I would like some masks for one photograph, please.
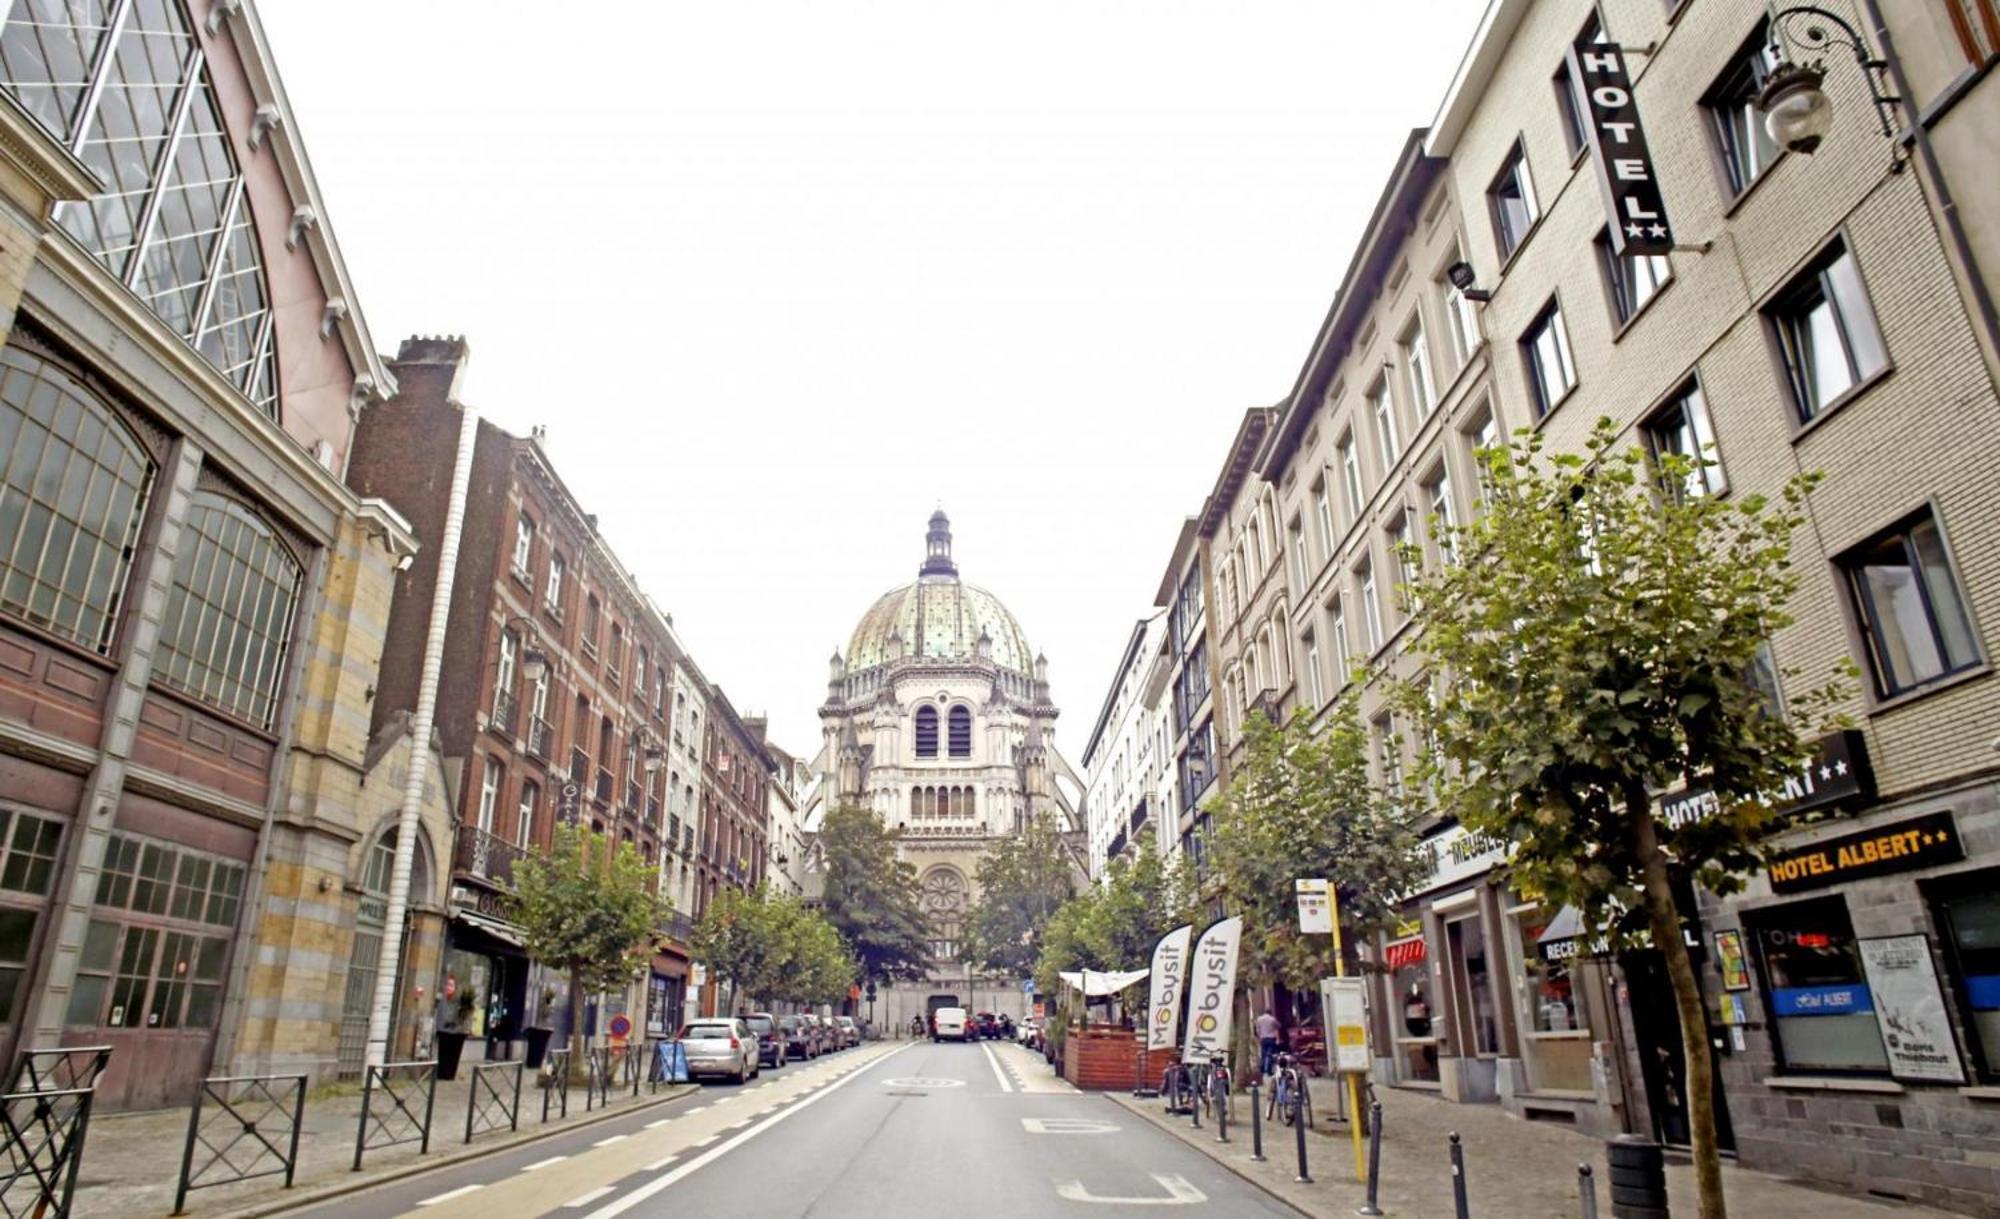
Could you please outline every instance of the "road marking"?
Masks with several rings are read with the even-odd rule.
[[[1102,1197],[1093,1195],[1078,1181],[1058,1182],[1057,1194],[1066,1200],[1121,1205],[1175,1205],[1198,1204],[1208,1201],[1205,1194],[1178,1175],[1164,1174],[1150,1174],[1153,1180],[1168,1190],[1168,1196],[1124,1197]]]
[[[940,1089],[966,1086],[964,1080],[927,1077],[915,1077],[893,1079],[880,1081],[881,1086],[893,1088],[897,1087],[927,1089]]]
[[[1112,1123],[1094,1119],[1070,1118],[1020,1118],[1025,1132],[1033,1134],[1101,1134],[1117,1132],[1120,1128]]]
[[[584,1219],[612,1219],[664,1190],[737,1147],[755,1138],[832,1093],[847,1081],[841,1081],[827,1086],[806,1096],[797,1103],[757,1125],[734,1136],[726,1142],[591,1213]],[[866,1066],[872,1067],[907,1049],[907,1045],[885,1053]]]
[[[477,1191],[484,1187],[479,1184],[470,1184],[424,1200],[416,1205],[421,1206],[429,1206],[445,1202]]]
[[[597,1141],[592,1145],[599,1148],[611,1145],[625,1140],[630,1135],[622,1134],[617,1134]]]
[[[717,1141],[719,1135],[710,1135],[692,1144],[691,1146],[697,1148],[706,1146]]]
[[[997,1057],[989,1045],[982,1044],[982,1050],[994,1073],[996,1079],[1003,1093],[1010,1093],[1014,1091],[1014,1087],[1005,1074]]]
[[[650,1172],[662,1169],[673,1163],[679,1156],[680,1152],[676,1152],[645,1167],[644,1171]]]
[[[700,1105],[690,1108],[685,1112],[689,1115],[695,1114],[706,1111],[709,1107],[708,1105]]]
[[[615,1187],[606,1185],[580,1196],[564,1204],[564,1209],[580,1208],[588,1205],[614,1192]]]
[[[520,1168],[520,1172],[532,1172],[561,1162],[567,1159],[567,1155],[557,1155]]]
[[[663,1118],[647,1123],[644,1128],[649,1129],[656,1129],[670,1124],[675,1119],[671,1118]]]

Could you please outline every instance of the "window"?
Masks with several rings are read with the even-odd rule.
[[[1382,622],[1375,575],[1371,563],[1365,563],[1355,574],[1359,585],[1365,629],[1365,640],[1368,654],[1372,656],[1381,647],[1384,640]]]
[[[0,348],[0,609],[101,654],[109,652],[154,472],[154,464],[104,403],[61,368],[15,346]],[[0,61],[8,50],[0,43]]]
[[[268,524],[241,502],[201,489],[192,498],[161,629],[155,674],[163,683],[264,729],[271,726],[303,568]]]
[[[1439,560],[1445,564],[1456,563],[1454,530],[1456,524],[1448,468],[1441,462],[1432,476],[1423,486],[1429,514],[1429,528]]]
[[[1951,971],[1981,1080],[2000,1079],[2000,887],[1990,872],[1938,882],[1932,894],[1935,920],[1952,966]]]
[[[1684,475],[1681,492],[1689,496],[1718,495],[1728,489],[1699,381],[1690,381],[1677,395],[1645,422],[1644,429],[1648,445],[1656,457],[1672,454],[1686,459],[1696,466]]]
[[[536,525],[532,518],[523,512],[517,519],[517,529],[512,560],[512,571],[524,580],[528,578],[532,563],[533,543],[536,530]]]
[[[1553,77],[1553,86],[1568,148],[1573,158],[1579,157],[1588,146],[1588,108],[1583,95],[1582,83],[1574,77],[1566,60]],[[1597,13],[1593,10],[1575,40],[1577,46],[1607,41]]]
[[[1401,744],[1393,714],[1384,714],[1373,722],[1372,731],[1384,792],[1392,802],[1400,800],[1402,792],[1403,768]]]
[[[15,4],[0,43],[0,83],[79,156],[105,186],[104,194],[58,207],[57,222],[268,416],[278,417],[271,317],[252,217],[205,68],[205,53],[176,3],[134,4],[113,33],[103,4]]]
[[[1443,311],[1448,323],[1445,328],[1451,343],[1454,370],[1462,367],[1479,347],[1481,340],[1477,319],[1473,311],[1472,304],[1448,278],[1448,268],[1464,259],[1459,246],[1454,244],[1442,265],[1446,270],[1441,272],[1435,282],[1443,304]]]
[[[938,757],[938,713],[935,707],[927,704],[918,708],[915,715],[915,748],[917,758],[932,759]]]
[[[1325,703],[1325,693],[1317,640],[1313,631],[1309,629],[1302,638],[1303,663],[1307,674],[1307,688],[1310,694],[1312,707],[1316,709]]]
[[[1510,259],[1538,218],[1538,209],[1522,144],[1517,140],[1488,190],[1488,197],[1499,253],[1503,263]]]
[[[1397,433],[1392,391],[1386,375],[1373,386],[1367,396],[1378,440],[1378,449],[1384,477],[1388,477],[1400,453],[1400,443]]]
[[[477,811],[477,829],[483,834],[490,834],[494,826],[494,814],[504,777],[503,767],[497,759],[490,756],[485,758]]]
[[[1348,629],[1343,596],[1337,595],[1328,606],[1332,647],[1341,685],[1345,685],[1348,678],[1348,667],[1353,655]]]
[[[1427,417],[1435,405],[1435,393],[1423,327],[1420,317],[1413,317],[1400,342],[1407,374],[1414,417],[1420,421]]]
[[[948,743],[949,753],[952,758],[970,758],[972,753],[972,718],[970,710],[964,706],[953,706],[948,715]]]
[[[1295,585],[1298,589],[1304,589],[1311,580],[1313,569],[1306,534],[1301,520],[1295,517],[1288,527],[1288,532],[1296,568]]]
[[[601,612],[600,604],[595,595],[589,595],[586,600],[585,610],[580,643],[582,650],[593,657],[597,654]]]
[[[1571,936],[1551,935],[1552,917],[1546,908],[1530,905],[1509,910],[1509,920],[1515,931],[1515,985],[1526,1017],[1522,1030],[1522,1048],[1532,1085],[1538,1089],[1588,1092],[1592,1089],[1591,1046],[1587,1012],[1574,986],[1573,969],[1581,926]]]
[[[234,929],[241,905],[246,870],[241,863],[127,834],[113,833],[109,839],[93,918],[88,926],[65,1022],[72,1027],[205,1028],[214,1024],[229,938],[202,934],[205,928]],[[9,852],[20,850],[21,830],[17,822]],[[120,915],[150,924],[174,919],[172,926],[133,925]]]
[[[1745,911],[1744,923],[1755,952],[1766,989],[1774,1040],[1782,1070],[1886,1072],[1888,1062],[1845,901],[1838,896]]]
[[[0,809],[0,843],[5,849],[4,864],[0,864],[0,891],[31,896],[46,896],[49,892],[62,834],[62,823],[32,815]]]
[[[1980,67],[2000,53],[2000,7],[1995,0],[1942,0],[1961,50],[1970,66]]]
[[[1774,161],[1779,152],[1756,105],[1756,98],[1779,61],[1778,51],[1770,45],[1767,20],[1758,25],[1702,99],[1717,138],[1725,175],[1732,195],[1742,195]]]
[[[605,677],[611,685],[621,684],[624,658],[623,637],[622,627],[615,622],[610,625],[609,637],[605,665]]]
[[[1558,302],[1551,300],[1520,340],[1538,415],[1545,415],[1557,405],[1577,383],[1565,326]]]
[[[1332,555],[1336,535],[1330,495],[1326,477],[1322,475],[1312,486],[1321,554]]]
[[[1414,534],[1409,512],[1400,510],[1389,523],[1387,540],[1396,566],[1397,580],[1394,592],[1397,603],[1406,617],[1411,610],[1410,593],[1418,578],[1417,561],[1414,548]]]
[[[510,728],[515,701],[513,692],[514,686],[518,643],[515,634],[510,630],[503,630],[500,640],[494,692],[494,712],[496,720],[504,720],[503,728]]]
[[[566,571],[566,562],[560,552],[552,552],[544,594],[544,603],[548,609],[560,615],[562,607],[563,584]]]
[[[1338,446],[1347,511],[1347,519],[1351,522],[1359,517],[1363,500],[1360,471],[1353,437],[1350,433],[1341,439]]]
[[[517,808],[516,846],[524,851],[531,848],[533,841],[535,816],[540,802],[540,787],[534,780],[523,780]]]
[[[1594,244],[1604,273],[1616,320],[1621,326],[1631,321],[1672,277],[1671,263],[1666,255],[1621,254],[1613,248],[1607,228],[1598,234]]]
[[[1765,309],[1782,349],[1791,391],[1801,419],[1809,422],[1851,390],[1887,368],[1887,355],[1856,264],[1845,245],[1837,242]]]
[[[1915,688],[1928,682],[1973,667],[1979,659],[1969,615],[1957,585],[1938,524],[1927,510],[1920,517],[1842,558],[1867,640],[1879,695],[1889,697]]]

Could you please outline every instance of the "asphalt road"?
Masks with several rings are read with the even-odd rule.
[[[672,1105],[297,1212],[317,1218],[369,1219],[412,1213],[426,1219],[493,1219],[549,1215],[569,1219],[644,1219],[686,1215],[879,1219],[903,1216],[957,1219],[1148,1212],[1163,1205],[1214,1216],[1292,1216],[1296,1213],[1177,1141],[1109,1104],[1050,1078],[1039,1058],[1008,1044],[878,1043],[772,1072],[749,1086],[718,1085]]]

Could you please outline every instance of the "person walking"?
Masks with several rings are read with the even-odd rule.
[[[1254,1027],[1260,1045],[1259,1079],[1269,1078],[1279,1046],[1280,1024],[1267,1006],[1255,1020]]]

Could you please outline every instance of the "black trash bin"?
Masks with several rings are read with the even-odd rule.
[[[1669,1213],[1663,1149],[1659,1143],[1633,1135],[1622,1135],[1607,1142],[1607,1155],[1610,1171],[1611,1212],[1615,1219],[1668,1219]]]

